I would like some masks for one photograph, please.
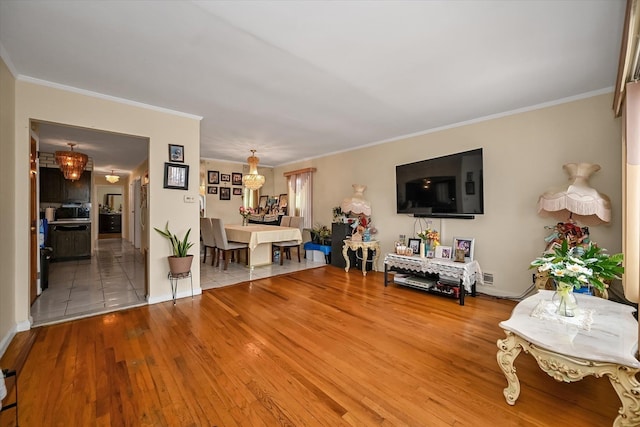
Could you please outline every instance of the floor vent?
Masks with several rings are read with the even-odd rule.
[[[483,273],[483,281],[485,286],[492,286],[494,283],[494,277],[492,273]]]

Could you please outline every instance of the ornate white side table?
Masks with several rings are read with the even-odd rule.
[[[638,324],[632,314],[635,308],[596,297],[577,294],[579,310],[577,318],[563,318],[545,310],[545,305],[552,299],[553,291],[541,290],[538,293],[522,301],[515,307],[509,320],[501,322],[500,327],[506,332],[506,338],[497,341],[497,361],[507,380],[509,386],[502,391],[508,404],[514,405],[520,394],[520,385],[513,363],[522,350],[532,355],[542,370],[558,381],[575,382],[589,375],[597,377],[607,376],[623,404],[612,426],[640,426],[640,384],[634,376],[640,370],[640,363],[636,357],[638,338]]]
[[[345,271],[348,272],[350,268],[350,260],[348,254],[349,249],[355,252],[359,249],[362,249],[362,272],[365,277],[366,275],[366,265],[368,258],[368,253],[370,249],[375,251],[372,265],[373,271],[378,271],[377,265],[380,254],[380,249],[379,242],[374,240],[368,241],[353,241],[350,239],[345,239],[342,251],[342,253],[346,263]]]

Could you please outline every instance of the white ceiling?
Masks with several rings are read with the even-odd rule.
[[[263,165],[278,165],[520,109],[612,88],[615,83],[626,0],[412,1],[42,1],[0,0],[0,54],[19,79],[36,79],[203,117],[201,128],[201,157],[243,162],[255,147]],[[94,158],[97,169],[132,169],[124,161],[131,158],[128,142],[109,134],[111,150],[102,150]],[[44,145],[71,138],[53,126],[51,135],[40,133]],[[81,151],[89,149],[94,142],[79,141]]]

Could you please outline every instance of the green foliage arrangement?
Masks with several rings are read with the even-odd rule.
[[[187,252],[194,244],[188,241],[191,229],[189,229],[183,239],[179,239],[177,235],[171,233],[168,227],[168,221],[165,226],[165,231],[154,227],[156,231],[171,242],[172,247],[173,255],[177,257],[185,257],[188,255]]]
[[[623,257],[622,253],[612,255],[606,254],[605,250],[590,242],[586,247],[582,246],[569,247],[567,240],[563,240],[561,245],[557,245],[552,252],[537,258],[530,264],[530,268],[536,268],[541,272],[546,272],[555,281],[572,285],[576,289],[589,284],[600,291],[604,291],[607,286],[603,281],[615,279],[619,279],[624,272],[622,265]]]

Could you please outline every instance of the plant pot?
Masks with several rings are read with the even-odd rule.
[[[168,257],[170,272],[172,276],[176,276],[186,274],[190,272],[191,267],[193,259],[193,255],[188,255],[185,257],[170,256]]]

